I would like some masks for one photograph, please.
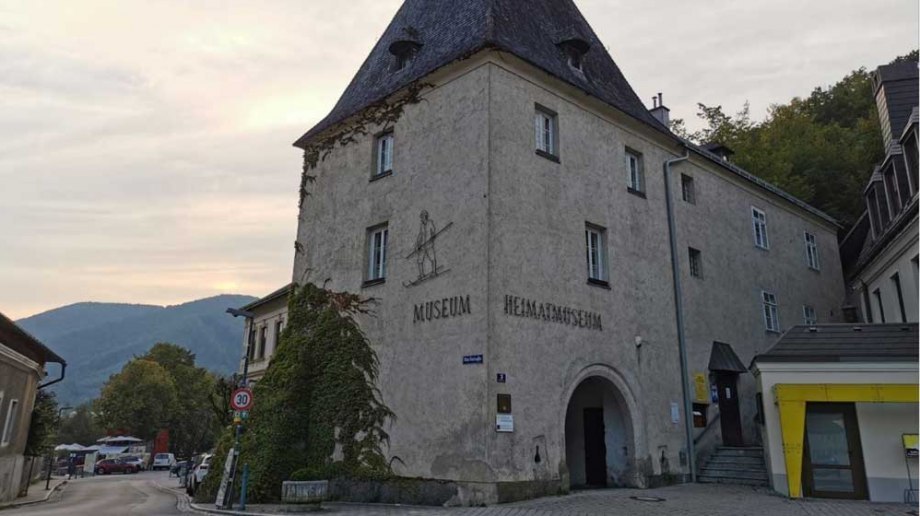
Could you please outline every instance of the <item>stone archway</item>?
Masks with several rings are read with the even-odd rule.
[[[577,384],[568,401],[565,420],[565,452],[571,487],[615,487],[641,487],[637,481],[634,424],[629,403],[617,386],[607,378],[595,375],[586,377]]]

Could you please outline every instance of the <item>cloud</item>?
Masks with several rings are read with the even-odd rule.
[[[0,257],[0,310],[16,318],[83,299],[172,304],[230,289],[260,296],[290,280],[301,155],[290,143],[328,113],[398,8],[401,0],[298,0],[205,2],[120,0],[61,0],[0,4],[0,212],[0,233],[5,245]],[[831,83],[858,66],[874,67],[916,46],[917,8],[916,0],[760,1],[711,0],[707,2],[612,0],[576,0],[640,97],[646,100],[661,90],[674,116],[695,124],[696,103],[722,104],[731,112],[750,99],[753,116],[763,116],[769,104],[809,93],[814,86]]]

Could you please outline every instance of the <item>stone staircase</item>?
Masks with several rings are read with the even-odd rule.
[[[736,484],[756,486],[769,486],[769,482],[762,447],[735,447],[719,446],[711,456],[704,463],[698,474],[698,481],[702,483],[717,483]]]

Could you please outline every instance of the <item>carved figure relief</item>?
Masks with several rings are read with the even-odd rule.
[[[430,217],[427,210],[421,210],[420,215],[420,223],[415,245],[413,251],[405,259],[415,259],[419,276],[413,281],[403,285],[407,287],[414,286],[445,273],[449,270],[438,264],[436,248],[437,238],[444,232],[452,226],[452,221],[439,230],[434,222]]]

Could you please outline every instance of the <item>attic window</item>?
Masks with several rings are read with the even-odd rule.
[[[583,71],[583,58],[590,48],[590,44],[586,41],[578,38],[573,38],[561,42],[558,45],[565,55],[569,66],[578,71]]]
[[[409,40],[400,40],[391,44],[389,48],[390,53],[395,56],[394,71],[399,71],[408,67],[416,56],[422,44]]]

